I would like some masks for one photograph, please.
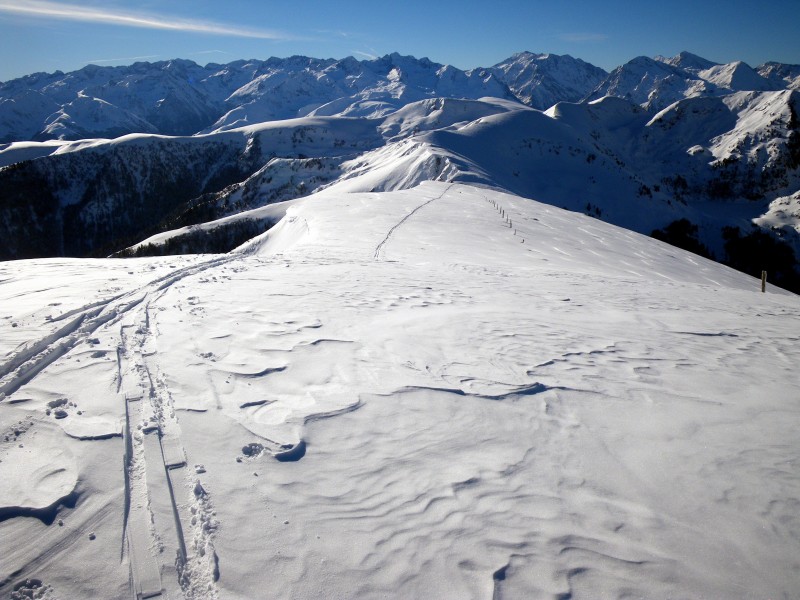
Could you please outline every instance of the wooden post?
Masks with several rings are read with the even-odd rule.
[[[766,289],[767,271],[763,270],[762,269],[761,278],[761,289],[762,293],[765,293]]]

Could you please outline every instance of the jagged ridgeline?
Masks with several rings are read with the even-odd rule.
[[[673,58],[637,58],[609,73],[573,57],[522,52],[492,67],[466,70],[395,54],[374,60],[325,60],[302,57],[199,66],[189,61],[140,63],[127,67],[88,67],[72,73],[37,74],[0,84],[0,196],[0,258],[224,251],[271,226],[277,214],[251,214],[254,209],[323,191],[382,191],[408,188],[427,180],[476,182],[589,215],[701,253],[749,272],[769,269],[788,288],[796,289],[800,238],[800,66],[770,63],[754,68],[740,62],[721,65],[685,52]],[[748,247],[759,248],[757,261],[741,258]]]

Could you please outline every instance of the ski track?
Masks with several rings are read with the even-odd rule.
[[[216,598],[214,583],[219,576],[212,538],[213,528],[208,527],[210,516],[201,512],[202,518],[198,521],[198,507],[208,507],[211,502],[199,479],[189,476],[181,434],[170,392],[156,361],[155,337],[158,333],[151,315],[159,301],[170,287],[190,276],[197,276],[238,258],[234,255],[221,260],[217,259],[155,281],[133,322],[121,327],[122,354],[132,363],[120,375],[121,387],[135,391],[126,393],[126,446],[131,453],[131,459],[126,461],[126,488],[131,496],[138,499],[139,509],[125,516],[126,524],[130,519],[133,525],[126,528],[125,542],[131,550],[131,578],[135,594],[145,597],[168,596]],[[155,564],[149,549],[156,546],[161,548],[159,564]],[[191,536],[191,553],[187,547],[187,535]],[[142,530],[149,530],[149,536],[144,536]],[[125,505],[130,512],[131,501]]]
[[[192,598],[202,588],[202,598],[215,598],[213,583],[219,576],[208,523],[211,517],[206,514],[198,526],[186,512],[186,504],[182,496],[187,481],[185,454],[180,442],[180,431],[168,391],[159,380],[157,368],[148,358],[152,353],[151,309],[171,286],[189,277],[197,276],[241,257],[232,254],[191,265],[159,277],[131,291],[69,311],[52,320],[68,322],[54,332],[25,346],[10,356],[0,368],[0,401],[17,391],[58,360],[102,328],[119,324],[119,343],[116,350],[117,392],[125,390],[124,457],[124,498],[121,557],[130,557],[131,584],[134,597],[149,598],[166,594],[172,597],[182,588],[184,597]],[[151,497],[153,488],[168,491],[168,513],[159,515],[158,526],[154,530]],[[203,489],[198,479],[192,482],[193,513],[200,506],[209,506],[211,502],[207,493],[199,494],[194,489]],[[151,554],[151,547],[174,548],[176,556],[159,565]],[[188,555],[184,535],[184,521],[193,535],[192,557]],[[145,451],[146,436],[156,436],[158,454]],[[214,569],[198,564],[197,551],[214,559]],[[44,554],[27,567],[32,569],[48,556]],[[174,578],[163,578],[162,573],[174,571]],[[25,570],[16,574],[17,578],[24,576]]]
[[[76,316],[69,323],[48,336],[29,344],[14,353],[0,367],[0,401],[17,391],[21,386],[31,381],[37,374],[68,352],[78,343],[88,338],[101,326],[118,321],[144,301],[149,294],[167,289],[178,281],[235,259],[235,255],[212,259],[200,265],[192,265],[158,278],[137,289],[101,302],[93,303],[66,313],[53,320],[57,321]]]
[[[390,229],[382,240],[375,249],[374,254],[375,260],[380,260],[384,247],[396,230],[404,224],[414,215],[419,211],[435,201],[441,198],[449,191],[453,184],[450,184],[437,196],[426,201],[419,205],[407,214]]]

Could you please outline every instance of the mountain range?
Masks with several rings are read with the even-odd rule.
[[[73,140],[91,137],[111,137],[131,133],[158,133],[164,135],[189,135],[223,130],[266,121],[308,116],[344,116],[373,117],[386,115],[409,103],[431,97],[481,98],[487,96],[514,99],[542,111],[559,102],[578,102],[610,95],[625,98],[646,108],[661,109],[682,98],[711,95],[720,96],[739,91],[771,91],[800,88],[800,66],[768,62],[753,69],[741,61],[721,65],[686,52],[672,58],[637,57],[609,73],[572,56],[521,52],[491,67],[465,70],[395,53],[378,59],[359,61],[351,57],[339,60],[295,56],[284,59],[252,60],[202,66],[186,59],[115,67],[88,66],[72,73],[38,73],[0,84],[0,142],[59,139]]]
[[[104,255],[122,251],[167,251],[148,237],[172,241],[170,248],[191,251],[187,228],[218,232],[216,221],[223,218],[229,244],[271,223],[247,211],[328,188],[361,191],[405,189],[426,180],[475,182],[587,214],[642,233],[654,235],[754,273],[765,268],[787,287],[797,286],[800,245],[800,66],[769,63],[753,68],[741,62],[720,65],[686,52],[674,57],[636,58],[609,73],[573,57],[521,52],[492,67],[465,70],[395,53],[375,60],[294,58],[198,65],[185,59],[120,67],[89,67],[70,73],[36,74],[0,84],[0,257]]]

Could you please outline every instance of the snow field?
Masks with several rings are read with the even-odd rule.
[[[428,183],[407,191],[375,193],[326,192],[290,203],[280,225],[229,255],[115,262],[62,261],[61,274],[76,291],[83,285],[91,305],[109,297],[101,277],[117,276],[112,265],[159,265],[152,282],[128,276],[103,310],[118,310],[93,330],[74,329],[74,345],[0,402],[0,424],[31,423],[19,437],[35,457],[18,467],[32,471],[42,455],[72,456],[77,499],[73,507],[60,505],[58,486],[30,485],[51,503],[63,526],[21,516],[0,520],[0,582],[9,589],[28,578],[41,579],[55,597],[123,597],[154,584],[162,597],[215,598],[289,597],[586,598],[611,597],[785,597],[798,587],[800,481],[796,467],[798,310],[797,297],[771,287],[762,295],[758,281],[714,263],[602,222],[507,194],[460,184]],[[24,273],[2,283],[2,314],[22,315],[28,337],[51,347],[54,328],[40,311],[61,293],[49,261],[30,261]],[[60,432],[71,422],[112,416],[122,423],[122,436],[80,440]],[[76,404],[62,420],[46,414],[48,402],[63,397]],[[0,469],[19,441],[0,442]],[[29,284],[38,309],[15,291]],[[272,458],[295,448],[291,461]],[[9,346],[6,364],[21,350]],[[15,369],[1,381],[15,383]]]

